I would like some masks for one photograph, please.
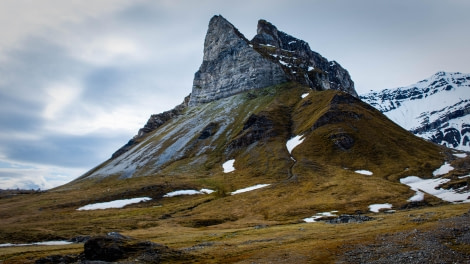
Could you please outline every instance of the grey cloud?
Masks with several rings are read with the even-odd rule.
[[[0,123],[1,129],[3,133],[9,133],[11,140],[15,140],[15,132],[26,133],[32,133],[36,130],[41,128],[41,122],[38,118],[33,115],[28,115],[30,114],[24,112],[20,113],[9,113],[8,111],[4,111],[0,117]]]
[[[33,131],[40,128],[41,123],[39,115],[42,109],[42,105],[37,102],[32,102],[23,100],[4,93],[0,90],[0,122],[1,132],[7,133],[12,132],[19,131],[24,132]]]
[[[46,36],[31,36],[20,45],[14,49],[8,51],[7,55],[8,63],[1,65],[0,71],[8,76],[7,80],[13,89],[30,89],[33,91],[39,89],[38,84],[46,83],[57,79],[75,75],[86,70],[86,65],[71,57],[65,47],[57,44],[52,41]]]
[[[3,153],[13,160],[23,163],[41,164],[76,168],[81,168],[86,167],[90,168],[97,165],[98,161],[103,161],[110,157],[113,151],[120,147],[120,142],[125,143],[128,139],[126,135],[115,135],[111,136],[98,134],[85,136],[57,135],[50,134],[39,140],[32,140],[10,141],[3,138],[0,142],[3,147]],[[114,144],[109,144],[110,141],[115,142]]]
[[[172,19],[171,14],[170,14],[161,8],[158,7],[158,5],[152,5],[148,3],[137,3],[129,7],[116,14],[116,18],[120,20],[124,23],[132,26],[139,27],[151,28],[155,26],[159,26],[161,22],[162,23],[167,22]]]
[[[102,67],[94,70],[84,77],[84,83],[85,90],[83,93],[82,98],[86,103],[98,104],[107,106],[125,103],[126,93],[128,93],[129,87],[126,87],[125,83],[128,82],[129,74],[126,70],[115,67]]]
[[[29,171],[25,173],[21,171],[3,171],[2,172],[0,168],[0,189],[18,189],[16,188],[23,189],[45,189],[47,185],[44,178],[36,176],[30,175]]]

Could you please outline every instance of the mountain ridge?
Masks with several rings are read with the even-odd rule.
[[[233,25],[220,15],[211,18],[204,43],[204,52],[203,61],[199,69],[195,74],[189,105],[192,106],[233,95],[243,91],[261,88],[279,84],[289,81],[295,81],[308,86],[316,90],[326,90],[330,89],[341,90],[357,96],[353,83],[348,72],[336,62],[330,62],[317,53],[312,51],[307,43],[278,30],[275,26],[264,20],[258,20],[257,35],[250,41]]]
[[[363,94],[359,97],[364,101],[370,104],[389,117],[390,119],[416,135],[429,140],[435,143],[462,150],[470,151],[470,74],[466,74],[457,72],[443,72],[441,71],[417,83],[402,87]]]
[[[356,97],[358,96],[348,72],[335,61],[330,62],[319,54],[311,50],[307,42],[296,38],[278,30],[274,25],[262,19],[258,21],[257,32],[251,42],[234,26],[221,15],[215,15],[210,20],[204,43],[204,50],[203,61],[199,69],[195,74],[191,93],[185,98],[181,104],[172,109],[159,114],[152,114],[145,126],[139,130],[137,134],[124,145],[112,154],[111,159],[117,158],[134,146],[146,135],[173,118],[183,113],[185,107],[191,107],[221,99],[246,91],[263,88],[292,81],[308,86],[312,89],[317,91],[332,89],[346,92]]]

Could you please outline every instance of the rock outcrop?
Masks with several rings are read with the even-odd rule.
[[[203,62],[199,69],[195,75],[191,97],[189,104],[191,106],[212,101],[218,99],[227,97],[243,91],[265,87],[285,82],[289,79],[279,64],[274,63],[267,59],[257,52],[251,47],[249,42],[234,26],[221,16],[214,16],[210,21],[208,31],[205,40]]]
[[[251,42],[256,50],[272,61],[280,64],[290,80],[298,82],[307,85],[315,90],[327,90],[331,89],[344,91],[356,97],[358,96],[355,90],[353,82],[348,72],[335,61],[329,61],[317,53],[311,50],[308,43],[280,31],[272,24],[264,20],[258,21],[257,34]]]
[[[211,19],[205,40],[203,61],[195,76],[189,105],[192,106],[209,102],[245,91],[274,85],[289,81],[295,81],[309,86],[315,90],[326,90],[331,89],[344,91],[358,97],[353,84],[348,72],[336,62],[330,62],[319,54],[312,51],[307,43],[278,30],[270,23],[264,20],[259,20],[257,34],[252,41],[248,41],[231,23],[221,16],[215,16]]]
[[[174,261],[185,261],[189,259],[183,252],[172,249],[166,246],[148,241],[143,241],[128,237],[115,232],[111,232],[103,236],[97,236],[89,238],[84,244],[84,249],[83,253],[76,255],[53,255],[39,259],[34,263],[38,264],[61,263],[149,263],[166,263]]]
[[[259,20],[257,34],[251,42],[236,28],[219,14],[211,19],[205,40],[203,61],[194,78],[192,92],[182,103],[171,110],[158,114],[151,115],[145,126],[139,130],[137,135],[132,138],[112,155],[111,159],[117,158],[137,144],[145,135],[153,131],[170,120],[180,115],[189,106],[193,106],[232,96],[241,92],[270,86],[292,81],[307,85],[315,90],[326,90],[331,89],[343,91],[357,97],[353,82],[350,77],[348,72],[335,61],[330,62],[319,54],[312,51],[307,43],[278,30],[275,26],[264,20]]]

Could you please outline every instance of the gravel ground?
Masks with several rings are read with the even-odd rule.
[[[451,218],[440,221],[436,227],[431,230],[422,231],[415,229],[408,232],[403,232],[379,236],[373,244],[364,245],[360,245],[353,247],[345,247],[345,253],[337,263],[339,264],[348,263],[366,263],[381,264],[390,263],[413,264],[421,264],[428,263],[432,264],[451,263],[470,263],[470,211],[461,216]],[[427,220],[419,217],[411,220],[413,221]]]

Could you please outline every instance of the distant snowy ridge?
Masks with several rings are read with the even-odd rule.
[[[439,72],[432,76],[415,84],[404,87],[392,89],[387,89],[377,92],[373,92],[361,95],[360,98],[380,111],[393,121],[416,135],[442,145],[466,151],[470,151],[470,74]]]

